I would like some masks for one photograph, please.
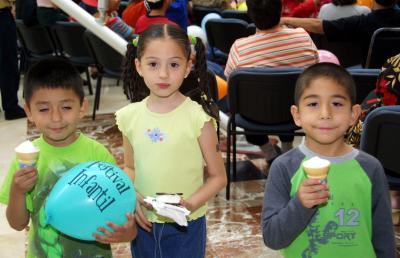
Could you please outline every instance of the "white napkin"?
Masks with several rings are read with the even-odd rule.
[[[162,216],[167,217],[175,221],[178,225],[182,226],[186,226],[188,225],[186,217],[190,214],[190,211],[184,207],[172,205],[157,201],[156,198],[155,198],[148,196],[143,200],[146,202],[152,205],[152,207],[156,210],[157,214]]]

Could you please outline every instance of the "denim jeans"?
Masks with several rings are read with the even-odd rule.
[[[206,232],[206,223],[205,216],[204,216],[192,221],[189,221],[187,227],[180,226],[175,223],[153,223],[151,232],[147,232],[138,225],[138,234],[135,240],[131,242],[131,250],[133,257],[138,258],[205,258]]]

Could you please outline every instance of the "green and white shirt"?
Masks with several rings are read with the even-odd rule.
[[[264,241],[266,245],[274,249],[281,249],[285,257],[319,257],[323,258],[330,257],[368,258],[377,257],[381,258],[385,257],[396,258],[389,193],[385,176],[381,165],[375,158],[361,151],[355,149],[346,155],[338,157],[325,157],[313,152],[304,145],[298,147],[276,159],[271,167],[266,186],[262,216],[262,226]],[[314,156],[330,160],[331,164],[327,180],[329,187],[330,197],[327,203],[311,209],[304,207],[298,198],[297,193],[301,183],[306,177],[302,167],[302,162]]]
[[[80,163],[90,161],[102,161],[115,163],[115,160],[105,147],[96,141],[80,133],[79,138],[71,144],[65,147],[55,147],[49,144],[41,137],[33,141],[33,144],[40,149],[40,154],[36,165],[38,172],[38,179],[35,186],[26,196],[26,206],[30,213],[31,221],[29,232],[27,258],[42,258],[47,257],[51,258],[72,257],[90,258],[99,257],[107,258],[112,257],[110,246],[93,241],[84,241],[69,237],[59,232],[49,225],[44,225],[45,217],[43,207],[46,199],[54,185],[61,176],[71,168]],[[12,180],[14,174],[19,168],[18,162],[14,158],[0,190],[0,202],[7,205],[9,201],[9,193]],[[60,203],[60,205],[68,205],[68,203]]]

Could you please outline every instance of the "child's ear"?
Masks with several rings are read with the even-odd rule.
[[[186,69],[184,78],[188,78],[187,77],[191,71],[192,67],[193,64],[191,59],[188,60],[190,61],[188,61]]]
[[[351,121],[350,126],[354,125],[360,116],[361,114],[361,106],[358,104],[352,106],[351,117]]]
[[[24,106],[24,110],[26,114],[29,121],[34,123],[33,119],[32,114],[29,107],[27,103],[25,102]]]
[[[135,66],[138,73],[142,78],[142,71],[141,67],[142,69],[140,61],[137,59],[139,58],[135,58]]]
[[[297,106],[296,105],[292,105],[290,109],[293,119],[295,123],[298,127],[301,127],[301,123],[299,111]]]
[[[86,115],[86,112],[88,108],[89,104],[88,100],[86,99],[88,98],[84,98],[81,106],[79,112],[79,117],[82,118]]]

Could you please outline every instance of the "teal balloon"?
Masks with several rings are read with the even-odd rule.
[[[67,171],[57,182],[46,199],[45,206],[46,224],[49,224],[61,232],[69,236],[83,240],[94,240],[93,233],[103,234],[97,231],[97,227],[104,227],[109,230],[112,231],[105,223],[110,222],[121,225],[127,222],[126,213],[133,213],[135,209],[136,197],[134,187],[131,180],[127,174],[115,165],[105,162],[86,162],[78,165]]]

